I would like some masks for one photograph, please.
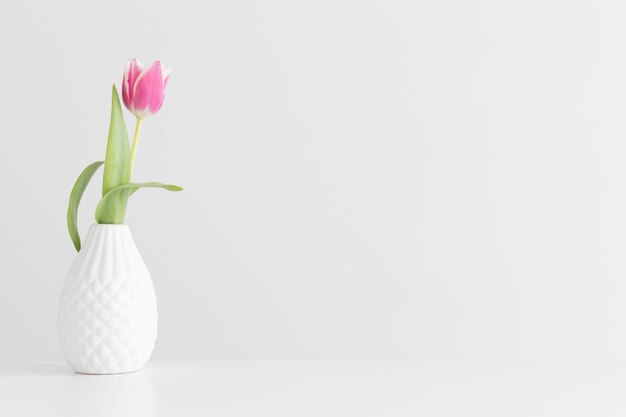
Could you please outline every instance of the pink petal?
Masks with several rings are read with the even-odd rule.
[[[141,72],[134,84],[134,88],[132,98],[135,115],[142,117],[147,115],[156,113],[160,108],[162,104],[164,96],[164,82],[163,73],[160,62],[156,60],[148,69]]]
[[[130,69],[130,64],[131,66],[130,60],[126,65],[123,76],[122,87],[122,96],[124,104],[129,110],[131,105],[130,95],[129,93],[130,89],[128,85]]]
[[[122,95],[123,101],[125,105],[128,109],[132,111],[132,107],[134,86],[135,83],[142,70],[142,65],[140,61],[134,58],[128,61],[124,73],[122,87]]]

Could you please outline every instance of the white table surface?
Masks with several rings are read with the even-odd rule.
[[[39,416],[52,417],[197,416],[455,416],[552,416],[626,416],[626,364],[592,363],[486,363],[378,361],[215,361],[152,362],[142,371],[130,374],[105,376],[76,375],[64,364],[0,364],[0,417]]]

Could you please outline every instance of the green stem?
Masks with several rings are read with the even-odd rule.
[[[138,142],[141,130],[142,124],[142,120],[141,118],[137,118],[135,130],[132,147],[131,154],[131,165],[130,169],[131,177],[133,171],[135,162],[135,158],[137,150]]]

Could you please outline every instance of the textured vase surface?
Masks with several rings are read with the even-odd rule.
[[[95,224],[90,228],[83,245],[68,273],[61,293],[58,314],[58,334],[61,350],[68,364],[77,372],[91,374],[110,374],[131,372],[141,369],[150,358],[157,336],[157,315],[156,298],[150,274],[139,253],[127,225]]]

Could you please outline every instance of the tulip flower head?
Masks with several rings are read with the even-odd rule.
[[[129,111],[135,115],[138,119],[142,119],[159,111],[163,102],[165,89],[171,69],[163,66],[160,61],[156,61],[149,67],[144,69],[140,61],[136,59],[128,60],[124,73],[122,87],[122,96],[124,104]]]

